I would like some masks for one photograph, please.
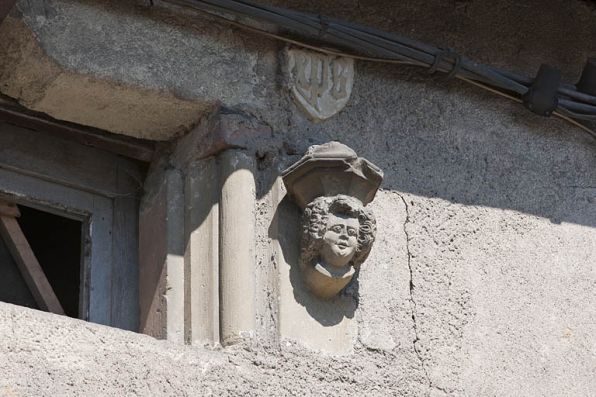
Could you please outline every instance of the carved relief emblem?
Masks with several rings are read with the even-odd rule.
[[[290,78],[291,90],[296,102],[307,114],[313,121],[323,121],[335,115],[345,107],[350,97],[354,80],[354,63],[353,59],[290,47],[288,51],[288,74]]]

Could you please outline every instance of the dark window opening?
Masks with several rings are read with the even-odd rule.
[[[39,309],[37,304],[18,268],[11,254],[2,237],[0,237],[0,275],[0,301],[32,308]]]
[[[81,278],[81,242],[82,226],[81,222],[24,206],[19,206],[21,215],[17,220],[25,236],[66,314],[71,317],[79,318],[79,302]],[[38,307],[4,241],[0,237],[0,273],[4,276],[0,277],[0,300],[11,303],[34,308]]]

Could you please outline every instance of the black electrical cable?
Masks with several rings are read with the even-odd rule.
[[[172,3],[179,3],[194,7],[202,7],[222,12],[226,12],[245,17],[249,17],[259,20],[268,22],[281,27],[294,29],[302,33],[317,36],[321,29],[320,20],[317,16],[309,15],[310,23],[304,22],[304,17],[298,18],[294,12],[247,1],[233,0],[176,0]],[[412,52],[413,48],[401,46],[397,50],[384,48],[375,43],[370,43],[362,38],[332,29],[331,26],[344,24],[340,21],[329,20],[329,34],[333,34],[341,43],[348,46],[357,51],[372,51],[377,55],[424,65],[430,67],[440,50],[430,46],[425,46],[432,49],[434,54],[424,54],[420,52],[417,56]],[[528,88],[512,80],[504,78],[488,68],[481,68],[478,64],[462,59],[462,67],[472,71],[479,76],[463,74],[463,76],[494,85],[522,94],[526,92]],[[448,72],[453,69],[454,65],[452,66],[441,70]],[[376,37],[372,34],[367,34],[367,38]],[[400,50],[407,52],[404,55]],[[360,34],[365,37],[365,32]],[[496,79],[500,84],[495,84]],[[410,43],[415,41],[409,39]]]
[[[390,41],[394,41],[406,46],[408,46],[430,54],[436,54],[437,49],[431,46],[419,42],[386,32],[346,22],[329,19],[330,23],[338,23],[344,26],[372,34]],[[559,84],[559,92],[564,95],[586,102],[596,104],[596,97],[590,96],[577,91],[575,86],[566,84]],[[485,68],[523,85],[530,87],[535,80],[532,78],[517,74],[513,72],[505,71],[490,67],[482,66]],[[447,69],[444,65],[442,70],[449,70],[452,68]],[[464,77],[473,78],[475,77],[465,76]],[[309,15],[302,13],[298,13],[304,15]]]
[[[374,51],[377,48],[386,48],[398,53],[407,52],[410,57],[415,59],[425,66],[431,67],[436,57],[445,51],[434,48],[432,53],[423,52],[404,45],[390,39],[355,29],[345,27],[340,24],[330,21],[330,33],[337,32],[342,37],[348,37],[355,41],[361,39],[370,44],[364,48]],[[499,81],[499,86],[519,94],[524,94],[529,88],[503,76],[488,68],[483,67],[461,58],[461,76],[494,84],[495,80]],[[456,66],[446,59],[447,67],[443,66],[442,70],[446,72],[452,71]]]
[[[566,108],[562,106],[558,106],[557,110],[566,115],[572,118],[581,120],[592,121],[596,121],[596,115],[592,114],[581,114],[571,111]]]
[[[558,97],[558,101],[559,105],[563,107],[567,108],[571,110],[590,113],[596,115],[596,106],[580,103],[570,100]]]
[[[456,75],[463,80],[470,82],[478,82],[480,87],[493,86],[523,96],[528,92],[536,79],[515,73],[486,66],[465,59],[453,51],[441,49],[407,38],[379,30],[318,15],[283,9],[246,0],[165,0],[171,3],[189,7],[202,12],[214,11],[238,17],[246,17],[313,37],[332,45],[340,45],[348,48],[356,54],[344,54],[355,58],[391,62],[406,63],[438,70],[451,76]],[[565,119],[572,118],[591,121],[596,121],[596,105],[596,97],[577,90],[576,86],[565,84],[559,84],[555,87],[557,108],[560,113],[554,112],[557,116],[566,115]],[[215,14],[216,17],[277,38],[296,43],[297,42],[260,29],[252,28]],[[574,122],[583,129],[590,130],[586,127]],[[512,98],[509,94],[501,93],[505,96]],[[357,54],[368,54],[364,57]],[[314,47],[302,44],[310,48]]]

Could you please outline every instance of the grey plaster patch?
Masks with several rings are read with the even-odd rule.
[[[210,23],[199,17],[192,18],[192,23],[182,25],[172,17],[166,22],[157,19],[146,9],[106,2],[69,2],[53,0],[43,0],[44,6],[29,7],[29,1],[21,0],[16,5],[23,10],[23,19],[35,34],[46,53],[63,68],[99,78],[128,84],[142,88],[172,92],[187,99],[218,100],[228,103],[253,102],[252,90],[256,77],[253,71],[257,61],[255,53],[246,49],[243,39],[226,26]]]
[[[359,340],[366,348],[385,351],[409,351],[409,355],[414,353],[413,342],[416,337],[413,326],[410,302],[410,272],[408,266],[407,237],[400,225],[406,222],[406,208],[399,195],[390,191],[380,190],[374,202],[368,205],[375,213],[383,214],[392,213],[393,217],[380,216],[377,220],[377,239],[369,257],[358,277],[359,283],[359,300],[360,312],[358,316],[359,324]]]
[[[593,245],[596,238],[593,228],[569,223],[554,225],[547,220],[510,211],[481,218],[483,234],[458,241],[460,255],[470,259],[469,271],[456,273],[456,284],[467,286],[475,314],[468,326],[463,327],[461,353],[462,386],[471,394],[485,394],[498,387],[502,395],[590,395],[596,386],[593,374],[596,353],[593,336],[596,330],[593,287],[596,283],[595,256],[582,248]],[[470,382],[475,378],[483,382]]]
[[[214,101],[210,102],[190,101],[177,97],[170,92],[161,92],[144,89],[125,84],[88,76],[77,72],[64,70],[44,53],[36,38],[20,19],[7,18],[0,27],[2,34],[0,41],[0,86],[3,93],[18,99],[20,103],[29,108],[49,114],[55,118],[92,126],[118,133],[147,139],[166,140],[183,134],[192,128],[202,115],[213,109]]]

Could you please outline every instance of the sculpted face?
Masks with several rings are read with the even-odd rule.
[[[351,280],[367,257],[374,241],[376,229],[376,224],[374,216],[371,211],[365,208],[360,200],[344,195],[337,195],[332,197],[323,196],[315,198],[305,207],[302,217],[302,231],[300,245],[301,254],[299,265],[303,273],[305,285],[316,297],[323,299],[330,299],[337,295]]]
[[[357,218],[339,214],[329,214],[327,226],[327,230],[323,237],[323,245],[320,254],[324,262],[334,267],[340,268],[348,264],[353,257],[356,251],[359,226],[359,222]]]

